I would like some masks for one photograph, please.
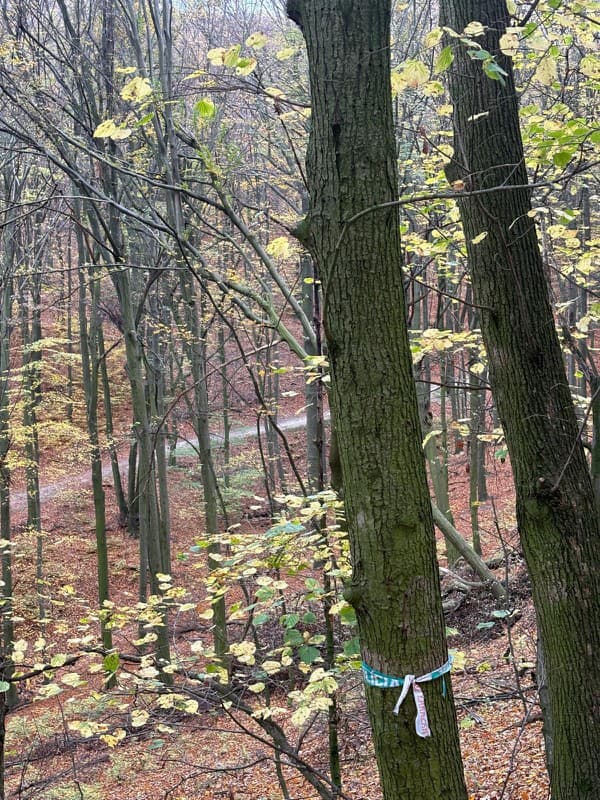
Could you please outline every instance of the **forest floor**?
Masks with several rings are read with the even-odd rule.
[[[250,725],[244,733],[233,716],[209,711],[191,716],[171,712],[153,724],[127,728],[126,738],[113,748],[95,736],[85,738],[68,723],[88,716],[117,728],[129,712],[130,691],[117,687],[107,698],[92,681],[83,687],[68,687],[56,697],[33,701],[40,682],[34,679],[21,689],[21,704],[7,717],[7,798],[54,800],[93,800],[116,797],[126,800],[277,800],[284,797],[277,781],[272,752]],[[448,615],[449,645],[461,653],[453,681],[470,800],[548,800],[548,791],[535,682],[535,621],[526,573],[520,553],[512,503],[511,466],[489,456],[488,475],[489,500],[478,509],[485,558],[498,557],[497,577],[508,580],[510,617],[493,616],[499,606],[481,589],[473,589],[456,611]],[[96,554],[91,491],[83,458],[75,459],[66,475],[56,466],[46,487],[43,514],[46,579],[53,604],[44,632],[48,654],[69,651],[69,640],[87,609],[96,606]],[[358,673],[348,673],[341,684],[340,732],[344,796],[351,800],[378,800],[377,777]],[[197,461],[187,454],[170,473],[171,493],[173,576],[176,585],[185,587],[192,597],[201,581],[192,548],[202,531],[202,498]],[[23,529],[23,505],[16,485],[14,511],[17,636],[32,641],[40,634],[29,620],[35,617],[35,541]],[[134,604],[137,598],[138,543],[119,527],[110,488],[106,485],[109,515],[108,545],[111,568],[111,595],[118,604]],[[261,531],[271,524],[257,501],[259,462],[254,442],[238,442],[234,451],[240,480],[231,501],[231,516],[244,530]],[[451,458],[451,494],[456,527],[464,533],[470,529],[467,455],[461,452]],[[190,637],[208,637],[208,625],[194,611],[173,622],[173,647],[188,646]],[[301,752],[312,765],[326,772],[327,734],[323,723],[308,732]],[[283,767],[290,800],[313,800],[317,795],[290,767]],[[302,438],[289,431],[291,448],[300,451]],[[466,567],[459,565],[456,570],[470,580],[475,580]]]

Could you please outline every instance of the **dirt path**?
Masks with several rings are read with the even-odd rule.
[[[40,488],[40,497],[42,505],[46,502],[53,499],[63,491],[72,490],[77,487],[84,489],[91,487],[91,473],[89,469],[79,474],[68,476],[48,484],[42,484]],[[232,428],[230,432],[230,440],[232,444],[256,437],[257,433],[256,425]],[[301,414],[288,417],[278,422],[279,428],[284,431],[291,431],[300,429],[306,426],[306,414]],[[27,491],[11,492],[11,511],[17,514],[26,510],[27,504]],[[177,455],[190,456],[196,452],[198,442],[197,438],[180,439],[177,448]],[[104,458],[102,474],[104,480],[112,480],[112,469],[110,463]],[[123,457],[118,460],[122,477],[127,476],[128,462],[128,457]],[[213,446],[221,447],[223,443],[223,434],[211,434]],[[326,412],[325,418],[329,419],[329,412]],[[39,476],[43,482],[43,475]]]

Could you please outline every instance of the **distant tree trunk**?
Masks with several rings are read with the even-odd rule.
[[[470,424],[469,439],[470,449],[469,454],[470,458],[469,465],[469,498],[472,540],[473,548],[478,555],[482,556],[481,540],[479,526],[479,505],[481,500],[479,493],[481,478],[480,472],[485,468],[482,462],[482,451],[480,445],[479,435],[482,431],[482,427],[484,404],[484,398],[482,382],[477,374],[469,370],[470,400]]]
[[[107,353],[104,338],[103,327],[100,319],[97,332],[98,344],[98,351],[100,362],[100,374],[102,385],[106,436],[111,465],[116,504],[119,512],[119,525],[124,526],[128,523],[129,515],[129,508],[123,485],[117,448],[114,438],[114,429],[112,407],[112,401],[107,363]]]
[[[221,383],[222,413],[223,435],[223,486],[227,489],[230,485],[230,458],[231,452],[230,443],[231,421],[230,417],[229,380],[227,368],[227,364],[225,342],[225,327],[223,321],[219,318],[218,325],[218,349],[220,368],[219,370]]]
[[[202,317],[201,298],[190,274],[186,272],[180,276],[182,295],[186,300],[183,312],[183,329],[190,335],[183,338],[183,342],[190,364],[193,383],[193,413],[192,422],[197,439],[202,482],[206,536],[212,540],[208,548],[208,565],[211,571],[220,567],[219,555],[222,549],[218,539],[219,528],[218,511],[219,497],[212,448],[209,420],[209,399],[208,394],[205,332],[201,322]],[[229,664],[227,629],[227,616],[224,596],[217,596],[213,603],[213,638],[216,655],[227,668]]]
[[[546,671],[554,745],[551,783],[553,800],[596,800],[600,795],[600,658],[600,525],[559,344],[534,222],[529,215],[531,191],[527,188],[506,189],[507,185],[526,186],[527,180],[511,61],[500,52],[499,40],[510,20],[504,0],[441,0],[441,24],[459,32],[474,19],[482,22],[487,32],[477,40],[506,73],[504,80],[493,80],[484,73],[480,59],[472,59],[461,42],[451,38],[455,59],[450,71],[450,86],[454,104],[454,157],[447,170],[449,181],[463,181],[466,190],[490,189],[489,193],[461,199],[460,206],[471,270],[474,301],[478,304],[483,336],[489,360],[490,381],[506,437],[515,480],[518,521],[523,549],[530,573]]]
[[[27,529],[36,535],[36,586],[39,620],[44,623],[47,615],[47,593],[44,577],[44,541],[42,529],[39,471],[39,449],[37,416],[41,395],[41,346],[42,334],[41,311],[41,274],[34,274],[28,278],[26,276],[20,286],[20,299],[22,314],[21,332],[23,348],[22,365],[23,406],[23,423],[26,433],[25,449],[26,459],[25,469],[27,492]]]
[[[98,315],[98,305],[100,285],[93,277],[93,267],[88,270],[83,266],[85,262],[84,239],[80,226],[77,231],[78,252],[80,265],[78,273],[79,285],[79,332],[82,367],[82,377],[86,406],[86,419],[90,448],[90,461],[94,507],[97,563],[98,597],[100,608],[109,600],[109,574],[106,529],[105,493],[103,487],[101,450],[99,440],[98,417],[98,396],[99,358],[97,330],[100,326]],[[103,646],[107,650],[112,649],[112,637],[111,628],[106,619],[101,618],[101,630]],[[86,278],[89,278],[91,301],[90,320],[88,324],[87,307],[88,296],[86,286]],[[75,201],[75,219],[81,219],[80,202]]]
[[[296,233],[311,249],[324,286],[324,322],[332,375],[331,402],[342,472],[346,515],[352,551],[353,576],[345,595],[356,610],[364,662],[389,675],[424,674],[446,663],[447,655],[432,517],[421,440],[421,432],[404,309],[398,217],[396,209],[370,210],[375,205],[396,200],[398,195],[390,82],[389,45],[390,0],[287,0],[288,15],[300,25],[307,43],[312,93],[312,130],[306,164],[312,208]],[[398,717],[393,713],[399,690],[368,687],[366,694],[382,788],[386,800],[462,800],[466,797],[453,702],[442,694],[441,680],[423,685],[434,738],[421,740],[415,733],[415,707],[411,697],[400,709]],[[349,225],[345,222],[359,212],[367,212]]]
[[[323,484],[325,470],[323,402],[323,384],[321,380],[305,381],[306,429],[306,439],[307,481],[309,489],[314,491],[316,487]],[[312,321],[316,336],[316,345],[305,333],[303,344],[307,354],[313,356],[322,355],[321,350],[320,312],[319,307],[319,286],[315,281],[316,277],[313,261],[309,254],[304,252],[300,262],[300,273],[302,280],[302,307],[307,318]],[[302,197],[303,212],[307,213],[309,206],[309,199],[304,191]]]
[[[149,410],[153,434],[158,496],[157,512],[160,529],[160,544],[163,564],[170,567],[171,561],[170,538],[170,510],[167,469],[167,434],[165,396],[165,366],[167,351],[164,332],[170,320],[170,314],[165,318],[165,308],[155,295],[150,298],[151,324],[149,325],[146,363],[146,382],[149,395]]]
[[[11,443],[10,419],[11,411],[10,376],[10,353],[13,325],[12,319],[15,259],[15,240],[16,220],[23,183],[16,178],[15,165],[9,162],[3,170],[3,186],[5,202],[15,204],[8,208],[0,240],[2,247],[2,283],[0,293],[0,538],[6,543],[11,541],[10,485],[11,475],[7,461]],[[3,585],[0,594],[2,601],[0,608],[2,639],[0,653],[1,662],[0,680],[10,679],[14,671],[14,665],[10,659],[14,639],[12,560],[12,546],[2,547],[0,559]],[[4,719],[8,710],[16,705],[18,699],[16,687],[12,682],[10,689],[3,695],[0,711],[0,797],[4,797],[4,779],[5,736]]]

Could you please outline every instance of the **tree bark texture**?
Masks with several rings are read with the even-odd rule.
[[[312,95],[312,128],[306,165],[312,206],[298,233],[312,251],[324,288],[324,317],[332,379],[330,399],[342,471],[347,523],[352,548],[353,576],[345,595],[356,610],[364,662],[390,675],[423,674],[444,664],[447,656],[432,517],[421,443],[421,432],[404,309],[398,217],[396,209],[371,210],[348,225],[353,215],[398,198],[390,83],[389,44],[390,0],[289,0],[288,15],[300,25],[307,43]],[[452,696],[442,694],[442,680],[423,684],[432,737],[420,740],[415,733],[415,705],[410,695],[397,716],[392,712],[400,690],[367,688],[367,700],[383,793],[386,800],[458,800],[466,797]]]
[[[460,206],[471,271],[474,300],[479,305],[483,337],[488,355],[491,384],[508,445],[516,486],[517,512],[522,544],[532,581],[534,599],[545,660],[554,742],[554,755],[551,779],[553,800],[589,800],[600,797],[600,659],[600,534],[597,510],[565,371],[533,219],[527,215],[531,208],[529,188],[501,190],[462,199]],[[450,71],[450,85],[454,106],[454,157],[446,172],[451,181],[463,181],[466,191],[528,184],[519,126],[518,107],[510,60],[499,52],[499,39],[509,23],[505,0],[441,0],[441,24],[459,32],[473,19],[487,25],[485,35],[476,39],[508,74],[503,82],[490,79],[457,39],[449,39],[456,57]],[[486,237],[477,244],[473,240],[485,231]]]

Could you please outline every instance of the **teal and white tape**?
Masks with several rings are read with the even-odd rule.
[[[416,734],[422,738],[431,736],[423,693],[419,684],[434,680],[441,677],[444,681],[443,686],[443,693],[445,697],[445,674],[450,671],[452,664],[452,654],[447,661],[443,666],[424,675],[417,677],[411,674],[401,677],[391,676],[377,670],[362,662],[362,669],[365,682],[370,686],[383,689],[388,688],[398,688],[402,687],[402,691],[394,708],[394,713],[397,714],[408,693],[412,687],[417,713],[415,721]]]

